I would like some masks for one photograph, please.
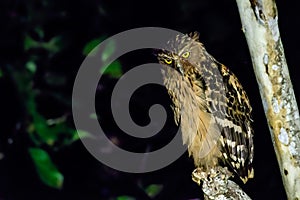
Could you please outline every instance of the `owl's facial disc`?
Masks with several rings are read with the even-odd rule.
[[[186,58],[189,57],[189,52],[184,52],[182,56],[181,57],[175,53],[165,53],[159,54],[159,60],[161,64],[164,64],[169,66],[177,70],[180,74],[184,75],[184,71],[182,62],[182,58]]]

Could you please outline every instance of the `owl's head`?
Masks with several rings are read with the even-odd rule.
[[[167,42],[168,48],[172,51],[166,50],[161,50],[157,55],[159,63],[165,65],[169,66],[175,69],[181,73],[182,74],[184,74],[186,66],[190,66],[190,64],[194,64],[199,61],[199,57],[203,52],[204,47],[203,47],[202,43],[199,42],[199,33],[197,32],[192,32],[192,33],[184,35],[178,35],[173,39]]]

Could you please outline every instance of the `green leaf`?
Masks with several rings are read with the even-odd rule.
[[[50,119],[46,120],[42,115],[37,112],[35,106],[35,102],[33,101],[29,101],[27,108],[32,108],[30,111],[31,115],[33,119],[32,123],[29,127],[29,130],[30,136],[33,142],[37,145],[46,144],[50,146],[54,146],[55,142],[59,141],[59,138],[63,140],[61,143],[63,145],[68,145],[77,140],[76,137],[77,133],[74,129],[69,127],[66,123],[64,118],[60,118],[60,120]],[[64,134],[64,138],[60,138],[60,134]],[[57,122],[52,124],[48,122],[53,122],[55,121]]]
[[[87,56],[97,45],[105,39],[105,38],[103,35],[102,37],[94,39],[89,42],[84,46],[83,50],[82,54],[83,52],[83,55]],[[96,52],[96,49],[95,50]]]
[[[135,198],[130,196],[128,196],[122,195],[124,196],[119,196],[115,199],[118,200],[135,200]]]
[[[75,130],[74,135],[72,141],[75,141],[79,139],[90,138],[95,139],[95,137],[90,133],[86,131],[82,130]]]
[[[26,35],[24,39],[24,50],[26,51],[33,48],[42,48],[52,53],[56,53],[60,51],[63,47],[63,40],[61,36],[56,36],[52,38],[51,39],[50,41],[46,42],[39,42],[35,40],[28,35]]]
[[[97,121],[98,117],[96,113],[93,113],[88,116],[92,119],[96,119]]]
[[[2,70],[0,68],[0,77],[1,79],[4,75]]]
[[[51,40],[47,42],[44,42],[40,44],[42,48],[43,48],[50,52],[55,53],[59,52],[63,47],[63,40],[61,36],[56,36],[52,38],[51,39]]]
[[[153,198],[159,194],[162,190],[163,189],[163,185],[157,184],[152,184],[146,187],[145,191],[149,197]]]
[[[108,59],[115,51],[116,45],[114,40],[110,39],[105,47],[101,57],[102,61],[105,63]]]
[[[60,173],[55,165],[52,161],[50,157],[47,152],[39,148],[29,148],[29,152],[31,157],[32,158],[36,168],[38,174],[43,183],[49,186],[54,188],[61,189],[63,185],[64,178],[62,174]]]
[[[122,70],[121,63],[117,60],[116,60],[110,64],[106,69],[102,68],[100,69],[100,73],[109,75],[114,78],[119,78],[122,74]],[[105,65],[109,58],[112,56],[116,49],[116,44],[114,40],[109,40],[103,51],[103,52],[101,55],[101,59],[103,63],[103,65]],[[83,54],[85,55],[89,55],[93,56],[97,51],[97,45],[105,39],[105,37],[99,37],[101,38],[94,39],[87,43],[84,48],[83,50]]]
[[[24,50],[26,51],[32,48],[36,48],[39,47],[39,43],[33,39],[28,35],[26,35],[24,39]]]
[[[36,66],[35,62],[31,61],[28,61],[25,66],[26,66],[26,67],[31,73],[35,73],[36,71],[37,66]]]
[[[44,31],[41,27],[37,27],[34,29],[36,33],[37,33],[40,38],[44,38],[44,34],[45,36]]]
[[[38,113],[34,113],[36,114],[32,115],[33,119],[33,123],[34,129],[39,137],[40,138],[37,138],[40,142],[48,144],[50,146],[52,146],[55,142],[57,138],[57,134],[53,134],[51,130],[49,128],[47,124],[47,120],[42,116]]]
[[[114,78],[118,78],[122,76],[122,68],[121,63],[117,60],[116,60],[113,62],[104,70],[104,68],[102,68],[100,69],[100,73],[108,75]]]

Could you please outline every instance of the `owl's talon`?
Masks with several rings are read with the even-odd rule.
[[[216,167],[209,170],[208,172],[203,169],[198,167],[192,173],[192,180],[198,184],[199,186],[201,183],[202,182],[214,182],[214,179],[220,179],[226,181],[233,175],[227,168],[228,167]]]
[[[198,184],[199,185],[200,185],[202,180],[207,176],[205,172],[202,171],[202,168],[196,168],[192,173],[192,180]]]

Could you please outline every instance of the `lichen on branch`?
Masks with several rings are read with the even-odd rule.
[[[278,26],[278,14],[276,5],[274,0],[236,0],[239,10],[243,28],[248,44],[256,77],[258,83],[263,104],[270,131],[286,192],[289,199],[300,199],[300,125],[299,112],[290,77],[282,43],[280,38],[280,34]]]

